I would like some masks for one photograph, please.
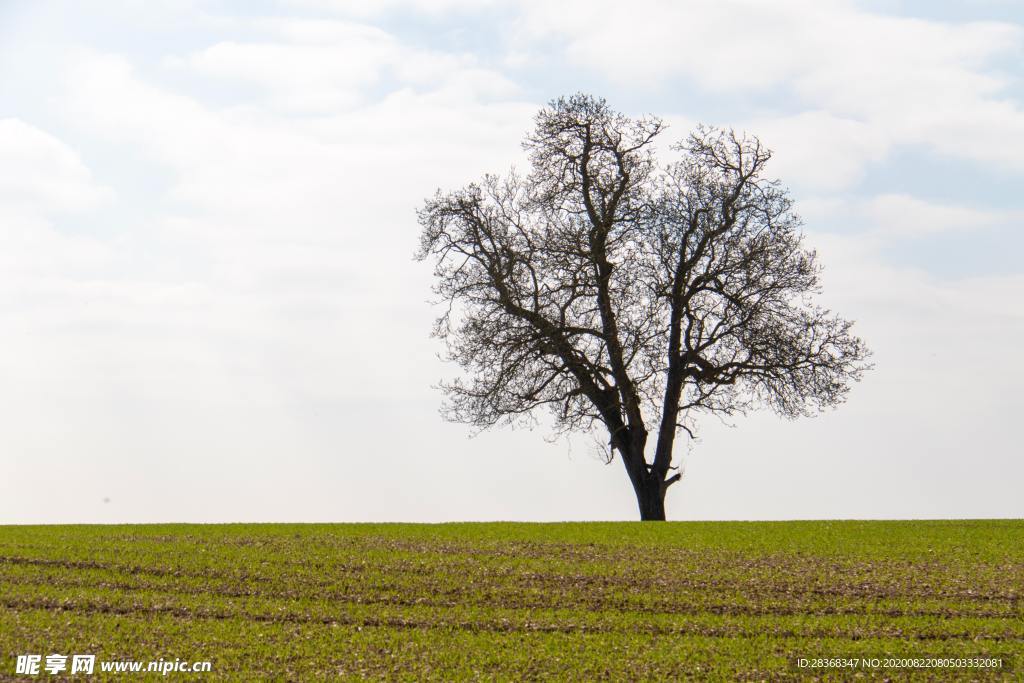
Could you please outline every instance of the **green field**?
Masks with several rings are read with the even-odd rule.
[[[859,673],[873,679],[1021,678],[1024,665],[1024,521],[476,524],[416,525],[177,525],[0,527],[0,680],[56,680],[60,676],[15,677],[16,654],[89,653],[101,660],[210,660],[212,673],[167,675],[174,680],[308,680],[358,678],[417,680],[531,680],[794,679],[813,675],[796,667],[796,657],[1003,657],[1005,669],[996,673],[945,669]],[[157,674],[103,674],[72,680],[159,679]],[[828,679],[852,678],[853,670],[813,674]]]

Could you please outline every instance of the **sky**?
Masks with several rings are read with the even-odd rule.
[[[520,143],[538,109],[553,98],[585,90],[630,115],[655,114],[667,120],[673,142],[701,123],[749,131],[776,152],[768,170],[789,188],[824,268],[822,303],[856,322],[876,364],[838,410],[791,422],[761,412],[726,423],[705,417],[696,441],[676,448],[685,477],[668,491],[670,519],[976,518],[1024,516],[1024,457],[1019,434],[1024,368],[1024,6],[1012,0],[777,0],[616,1],[612,0],[238,0],[0,0],[0,523],[636,519],[636,502],[620,463],[603,463],[591,435],[553,441],[545,428],[484,432],[441,421],[436,382],[457,372],[438,358],[441,343],[432,338],[431,266],[413,261],[419,230],[414,211],[434,192],[527,164]]]

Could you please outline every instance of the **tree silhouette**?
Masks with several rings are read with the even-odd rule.
[[[558,432],[605,428],[609,441],[609,458],[619,455],[636,495],[642,520],[663,520],[665,490],[681,477],[672,460],[677,435],[693,436],[694,419],[700,414],[732,415],[765,406],[786,417],[810,414],[843,401],[851,382],[861,378],[869,353],[848,322],[813,303],[821,272],[814,252],[804,247],[799,221],[786,190],[763,174],[771,153],[755,138],[703,126],[676,148],[679,160],[659,167],[652,144],[666,129],[656,117],[631,118],[611,110],[603,100],[580,94],[556,100],[537,114],[535,130],[523,142],[532,162],[529,175],[488,176],[453,193],[438,192],[418,213],[423,232],[417,258],[435,260],[436,292],[448,304],[433,332],[447,343],[447,357],[465,370],[463,377],[444,383],[446,418],[483,428],[532,420],[536,409],[550,408]]]

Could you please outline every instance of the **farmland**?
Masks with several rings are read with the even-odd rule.
[[[53,680],[55,676],[15,677],[16,654],[89,653],[103,660],[209,660],[211,673],[168,675],[177,680],[462,679],[505,680],[597,680],[850,678],[852,670],[799,670],[797,657],[1003,657],[1002,671],[932,669],[859,672],[870,677],[1016,679],[1024,667],[1024,521],[921,521],[917,522],[588,523],[540,524],[165,525],[0,527],[0,679]],[[72,680],[147,679],[146,674],[102,674]]]

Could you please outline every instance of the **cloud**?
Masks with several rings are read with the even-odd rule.
[[[869,200],[863,208],[863,212],[884,235],[917,237],[946,232],[968,232],[996,226],[1021,217],[1018,213],[986,210],[929,202],[904,194],[884,194]]]
[[[665,2],[649,0],[626,4],[610,1],[571,0],[555,3],[526,0],[516,36],[521,40],[559,45],[569,60],[636,89],[660,90],[688,82],[714,95],[735,93],[773,98],[802,113],[760,117],[758,123],[790,140],[794,126],[804,126],[806,140],[838,147],[836,157],[853,152],[827,181],[835,188],[857,181],[865,163],[879,158],[894,145],[921,145],[951,157],[996,163],[1009,169],[1024,170],[1024,112],[1008,93],[1013,81],[997,68],[1000,59],[1020,59],[1024,30],[1021,26],[994,22],[951,23],[871,13],[839,0],[789,0],[768,5],[748,0]],[[805,152],[796,140],[797,158]]]
[[[0,203],[9,210],[14,207],[46,213],[72,212],[92,209],[111,199],[112,191],[96,183],[90,171],[73,150],[55,137],[18,119],[0,119]]]
[[[820,110],[805,112],[791,116],[755,119],[738,125],[755,135],[775,153],[770,165],[770,175],[781,178],[786,184],[810,191],[837,191],[855,184],[862,178],[868,164],[883,161],[892,143],[883,132],[859,120],[838,116]]]
[[[536,106],[512,100],[483,98],[471,72],[464,80],[447,76],[420,92],[405,86],[363,106],[314,118],[292,118],[285,114],[271,115],[253,106],[214,109],[191,98],[153,86],[142,80],[125,60],[106,54],[79,59],[68,78],[69,106],[77,121],[112,140],[129,141],[156,163],[172,171],[167,197],[218,216],[220,234],[253,237],[287,234],[292,239],[318,239],[352,246],[362,244],[373,235],[357,228],[386,218],[411,220],[413,207],[436,187],[465,183],[486,171],[501,171],[520,154],[518,142]]]
[[[519,89],[498,73],[479,65],[475,57],[467,54],[453,54],[406,45],[385,31],[368,25],[334,20],[259,19],[251,24],[268,38],[253,42],[223,41],[182,58],[167,59],[168,64],[187,67],[201,75],[255,85],[269,93],[272,104],[283,110],[331,113],[362,103],[376,90],[393,90],[402,86],[430,89],[452,85],[476,97],[503,98],[514,96]]]
[[[53,135],[18,119],[0,119],[0,241],[4,245],[0,252],[0,317],[9,323],[35,319],[51,306],[58,292],[109,267],[113,259],[109,247],[85,230],[78,229],[77,218],[114,204],[115,195],[112,189],[97,182],[92,173],[73,149]],[[9,347],[10,357],[16,357]]]
[[[715,2],[705,1],[677,3],[642,0],[628,5],[609,1],[587,2],[576,0],[554,3],[527,0],[521,4],[524,12],[520,25],[524,39],[565,39],[564,51],[574,62],[595,68],[614,80],[656,86],[679,74],[685,74],[705,86],[717,90],[740,88],[771,88],[800,70],[801,49],[790,41],[777,40],[782,37],[804,36],[820,3],[808,2],[774,3],[770,6],[747,2]],[[770,42],[774,49],[765,49]]]
[[[870,250],[881,250],[897,240],[925,240],[940,235],[959,234],[963,235],[1009,228],[1019,228],[1024,216],[1022,211],[986,208],[931,201],[902,193],[884,193],[861,199],[822,195],[806,197],[797,201],[797,210],[812,229],[838,231],[847,235],[856,235],[858,245],[850,244],[846,248],[855,248],[860,253]]]
[[[491,5],[501,4],[501,0],[283,0],[283,5],[295,8],[307,8],[339,13],[350,16],[367,17],[375,17],[391,12],[414,12],[423,14],[436,15],[454,12],[469,11],[476,12]]]
[[[227,42],[214,45],[190,57],[187,65],[203,74],[262,86],[270,91],[274,104],[283,109],[306,111],[334,111],[347,108],[362,101],[365,87],[375,84],[381,77],[379,60],[381,55],[374,50],[385,51],[389,45],[377,43],[371,36],[364,36],[365,40],[354,40],[337,47],[319,45],[301,46],[274,44],[243,44]]]

